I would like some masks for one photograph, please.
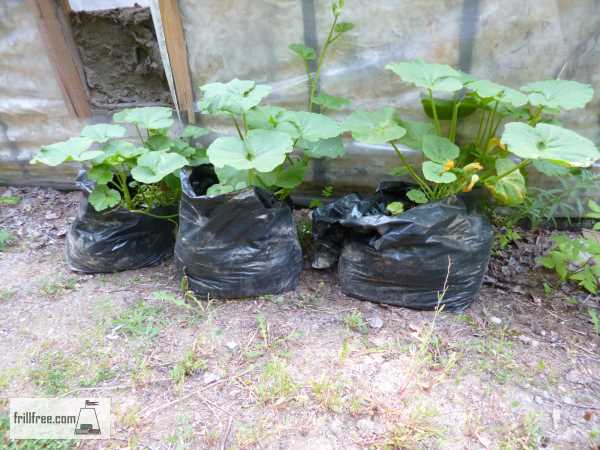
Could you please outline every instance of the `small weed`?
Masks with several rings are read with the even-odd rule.
[[[56,440],[46,439],[24,440],[19,440],[17,441],[9,439],[10,419],[6,416],[0,416],[0,448],[7,450],[69,450],[76,446],[76,441],[72,440]]]
[[[76,288],[77,284],[77,278],[71,277],[67,277],[52,280],[54,279],[45,279],[40,288],[40,293],[48,297],[53,297],[68,290],[72,290]]]
[[[341,413],[343,408],[343,398],[342,400],[343,386],[341,383],[336,382],[330,378],[323,376],[318,380],[312,381],[310,384],[313,394],[321,406],[335,413]]]
[[[186,450],[192,447],[194,440],[195,433],[192,425],[190,424],[188,419],[184,417],[180,417],[178,420],[178,425],[174,432],[167,438],[167,442],[170,444],[170,448],[174,450]]]
[[[21,202],[21,198],[17,196],[0,196],[0,205],[13,206],[17,205]]]
[[[257,388],[257,393],[260,400],[264,403],[279,403],[283,402],[290,397],[296,394],[298,387],[294,382],[288,371],[287,367],[281,359],[274,358],[265,365],[261,374]]]
[[[509,429],[502,432],[503,438],[498,447],[501,450],[534,450],[540,448],[542,443],[543,438],[538,416],[534,412],[529,412],[520,418],[516,423],[512,424]]]
[[[508,245],[518,241],[522,238],[520,234],[512,227],[508,226],[505,227],[503,232],[496,235],[496,247],[501,250],[504,250]]]
[[[357,332],[364,335],[368,334],[368,326],[362,315],[361,311],[354,311],[346,315],[344,319],[345,324],[349,330]]]
[[[437,414],[435,410],[422,407],[417,407],[411,411],[405,418],[396,423],[392,429],[388,431],[383,446],[385,450],[399,449],[438,448],[438,441],[444,437],[444,429],[438,424],[434,420]]]
[[[14,242],[15,238],[11,233],[6,230],[2,228],[0,228],[0,251],[2,251],[10,244]]]
[[[205,360],[201,359],[194,348],[185,353],[184,357],[171,369],[171,375],[173,382],[177,387],[181,387],[187,378],[193,375],[202,369],[206,369],[207,365]]]
[[[265,346],[269,347],[271,341],[270,336],[269,324],[265,317],[261,314],[257,314],[256,317],[257,328],[260,336],[263,341]]]
[[[600,319],[596,310],[596,309],[592,308],[588,308],[588,314],[590,317],[593,325],[594,331],[596,335],[600,335]]]
[[[553,294],[554,290],[551,284],[550,285],[547,281],[543,281],[543,288],[545,296],[550,296]]]
[[[0,301],[6,301],[11,299],[15,296],[17,291],[13,289],[4,288],[0,288]]]
[[[66,391],[69,387],[73,379],[77,374],[78,370],[78,366],[61,352],[48,353],[45,349],[36,367],[30,371],[29,375],[32,380],[38,387],[42,388],[43,392],[50,395],[54,395]]]
[[[111,326],[117,331],[129,336],[136,337],[152,338],[156,336],[164,324],[164,319],[160,317],[163,309],[141,302],[126,309],[120,313],[118,317],[114,318]]]
[[[99,366],[101,367],[97,367],[93,377],[81,380],[80,382],[80,386],[85,387],[91,387],[96,386],[104,382],[112,380],[116,377],[117,373],[110,368],[103,365]]]

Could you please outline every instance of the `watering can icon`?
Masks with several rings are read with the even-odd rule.
[[[98,418],[94,406],[98,406],[98,402],[86,400],[85,403],[85,407],[80,408],[75,430],[75,435],[99,435],[101,432],[99,425]]]

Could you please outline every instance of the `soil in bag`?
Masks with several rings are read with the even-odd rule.
[[[294,289],[298,285],[303,259],[291,208],[285,203],[278,200],[268,191],[255,187],[211,197],[205,195],[207,187],[218,182],[210,166],[200,166],[192,169],[184,169],[181,174],[182,192],[179,227],[175,249],[175,261],[181,273],[187,277],[188,285],[198,295],[219,298],[238,298],[280,293]]]
[[[332,268],[337,262],[340,282],[344,293],[360,299],[423,310],[433,310],[439,304],[446,310],[458,311],[466,308],[477,298],[489,260],[493,238],[493,230],[487,219],[467,207],[465,200],[470,204],[471,198],[452,197],[413,207],[396,216],[386,215],[386,205],[394,201],[401,201],[407,206],[412,204],[404,195],[412,187],[403,183],[383,183],[374,196],[364,199],[353,193],[317,209],[313,215],[313,233],[314,245],[313,268]]]
[[[87,273],[102,273],[123,271],[156,265],[172,256],[175,239],[175,230],[176,226],[174,222],[139,213],[134,213],[122,207],[97,212],[88,202],[88,197],[94,187],[94,183],[86,179],[84,173],[78,177],[77,182],[83,193],[78,213],[66,237],[66,259],[71,270]],[[154,209],[149,213],[159,216],[176,214],[176,206]]]

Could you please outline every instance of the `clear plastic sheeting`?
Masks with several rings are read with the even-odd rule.
[[[374,109],[386,105],[395,106],[406,119],[421,118],[420,91],[404,84],[392,73],[383,69],[388,62],[418,58],[433,62],[447,63],[477,76],[518,88],[527,82],[560,77],[590,84],[599,92],[587,108],[561,117],[562,122],[597,143],[600,138],[600,3],[596,0],[507,0],[503,1],[463,0],[347,0],[340,20],[353,22],[356,27],[334,43],[322,75],[321,86],[326,93],[351,98],[353,105],[335,114],[341,119],[355,108]],[[215,81],[228,81],[233,78],[250,79],[271,84],[275,88],[269,99],[272,103],[292,108],[305,108],[307,92],[303,63],[288,48],[289,43],[300,42],[320,46],[325,38],[331,18],[330,0],[179,0],[195,94],[199,85]],[[3,0],[0,5],[0,182],[14,181],[46,184],[49,176],[72,180],[75,170],[61,168],[51,169],[28,165],[27,161],[40,146],[77,134],[81,124],[70,118],[58,83],[37,25],[31,1]],[[384,147],[370,147],[348,142],[347,157],[331,161],[316,161],[304,191],[317,191],[326,184],[353,189],[371,191],[397,161],[392,151]],[[89,9],[128,0],[71,1],[71,7]],[[418,158],[418,152],[409,152],[409,157]]]
[[[347,0],[341,19],[355,23],[355,28],[334,43],[323,73],[321,87],[326,93],[350,98],[353,102],[349,108],[338,113],[341,118],[354,108],[374,109],[388,105],[396,107],[405,118],[423,118],[420,106],[420,91],[403,83],[391,72],[383,69],[388,62],[420,58],[432,62],[446,63],[482,78],[486,78],[517,88],[528,82],[559,77],[591,84],[599,93],[587,108],[561,117],[564,123],[594,141],[600,140],[600,5],[597,0],[509,0],[503,1],[463,0],[420,0]],[[269,100],[281,106],[304,108],[307,94],[303,63],[288,48],[289,43],[323,44],[331,17],[330,0],[283,0],[258,2],[250,0],[180,0],[192,75],[196,96],[198,86],[208,82],[227,81],[233,78],[250,79],[271,84],[275,88]],[[346,159],[315,163],[310,183],[317,185],[330,184],[372,189],[398,161],[390,149],[350,144]]]
[[[77,171],[76,167],[57,168],[50,171],[46,168],[29,165],[29,160],[42,146],[77,134],[81,127],[80,121],[71,118],[53,67],[49,59],[43,38],[37,25],[35,12],[31,8],[32,2],[20,0],[3,0],[0,4],[0,183],[41,184],[49,183],[71,185]]]

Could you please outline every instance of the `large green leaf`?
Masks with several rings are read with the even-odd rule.
[[[529,93],[529,102],[534,106],[540,106],[552,109],[563,109],[567,110],[579,108],[583,108],[593,97],[593,89],[590,85],[568,80],[546,80],[537,82],[530,83],[520,88],[525,92]]]
[[[412,189],[407,192],[407,197],[412,201],[415,203],[419,204],[423,204],[428,202],[428,199],[426,195],[422,190],[418,189]]]
[[[93,206],[96,211],[101,211],[118,205],[121,200],[121,195],[117,190],[109,188],[105,185],[100,185],[95,187],[93,191],[90,194],[88,198],[89,203]]]
[[[215,168],[215,172],[218,178],[221,185],[226,185],[235,186],[240,183],[246,183],[248,179],[248,170],[238,170],[227,165],[219,168]]]
[[[246,112],[260,103],[271,91],[271,87],[267,85],[257,85],[254,81],[234,79],[227,83],[212,83],[206,84],[200,87],[204,98],[199,103],[201,110],[211,114],[222,113],[241,114]]]
[[[281,127],[282,122],[288,122],[294,125],[294,128],[298,131],[299,135],[303,140],[311,142],[316,142],[322,139],[327,139],[337,137],[342,133],[342,129],[336,121],[324,115],[310,112],[296,112],[289,111],[284,113],[280,117],[280,122],[277,128],[280,131],[284,131]],[[294,132],[291,137],[294,138]]]
[[[87,178],[93,181],[98,185],[105,185],[113,179],[114,175],[112,171],[110,166],[104,165],[94,165],[87,173]]]
[[[436,132],[434,125],[430,122],[426,122],[406,120],[400,120],[399,124],[406,130],[406,134],[398,140],[398,142],[413,149],[422,150],[423,142],[423,138],[428,135],[434,135]]]
[[[147,184],[157,183],[169,174],[179,170],[187,164],[187,159],[177,153],[173,153],[161,151],[152,151],[144,154],[138,158],[137,165],[131,171],[132,177],[137,181]]]
[[[491,99],[502,102],[507,103],[516,108],[523,106],[528,102],[527,96],[515,89],[508,87],[486,80],[478,80],[466,84],[465,87],[474,92],[480,97],[486,99]]]
[[[286,112],[284,108],[273,106],[258,106],[248,111],[246,117],[248,129],[275,129],[279,122],[282,114]]]
[[[162,129],[171,127],[174,122],[172,116],[172,112],[171,108],[165,107],[140,107],[127,109],[114,114],[112,119],[116,122],[131,123],[146,129]]]
[[[217,168],[228,166],[238,170],[244,170],[255,169],[260,172],[270,172],[284,162],[286,154],[293,151],[293,141],[288,134],[276,131],[266,130],[249,130],[245,142],[236,137],[222,137],[215,140],[209,147],[207,152],[210,162]]]
[[[313,103],[321,106],[321,107],[333,110],[340,110],[347,106],[351,104],[350,100],[342,97],[332,96],[322,92],[313,98]]]
[[[423,152],[431,161],[443,164],[450,160],[455,160],[460,155],[460,148],[446,138],[435,135],[428,135],[423,138]]]
[[[337,136],[332,138],[320,140],[316,142],[301,141],[300,145],[306,155],[312,158],[336,158],[344,155],[345,150],[341,136]]]
[[[436,91],[453,92],[459,90],[464,86],[461,80],[461,73],[447,65],[427,63],[421,60],[414,60],[416,61],[393,63],[386,65],[386,69],[391,70],[404,81],[420,87]]]
[[[555,163],[573,167],[589,167],[600,157],[600,153],[594,144],[589,140],[570,130],[554,125],[539,123],[535,128],[523,123],[514,122],[506,125],[501,140],[510,152],[522,158],[534,160],[538,159],[551,161]]]
[[[406,130],[395,122],[395,110],[389,106],[384,108],[370,112],[363,110],[358,110],[354,112],[346,118],[342,125],[343,129],[351,132],[354,139],[361,142],[369,144],[382,144],[402,138],[406,134]]]
[[[129,142],[120,140],[110,140],[101,146],[102,151],[101,155],[94,159],[94,163],[97,164],[104,162],[108,164],[117,164],[129,159],[132,159],[150,151],[148,148],[137,146]]]
[[[509,206],[514,206],[523,202],[526,196],[526,184],[525,179],[520,170],[514,170],[513,172],[499,179],[496,177],[491,177],[485,184],[486,188],[490,191],[495,199],[501,204]],[[507,173],[516,167],[516,163],[507,158],[496,160],[495,167],[498,176]]]
[[[454,182],[457,178],[455,174],[451,172],[444,171],[443,165],[436,163],[432,161],[425,161],[422,165],[423,174],[426,179],[435,183],[446,184]]]
[[[305,45],[302,43],[294,43],[289,45],[289,49],[291,50],[301,57],[304,61],[316,60],[316,53],[314,49]]]
[[[95,125],[89,125],[83,128],[81,132],[81,136],[91,139],[96,142],[103,143],[113,138],[119,138],[125,136],[126,132],[125,128],[121,126],[112,124],[97,124]]]
[[[275,172],[277,176],[274,184],[277,186],[288,189],[292,189],[301,184],[304,178],[307,167],[307,163],[301,159],[288,166],[281,166],[277,168]]]
[[[52,144],[42,147],[36,156],[32,159],[31,163],[42,163],[51,166],[56,166],[69,161],[74,161],[81,162],[91,160],[104,154],[100,151],[94,150],[89,150],[94,141],[86,137],[75,137],[65,141]]]
[[[196,126],[191,125],[187,125],[182,132],[181,137],[184,138],[191,138],[193,139],[198,138],[207,134],[210,132],[208,129]]]

